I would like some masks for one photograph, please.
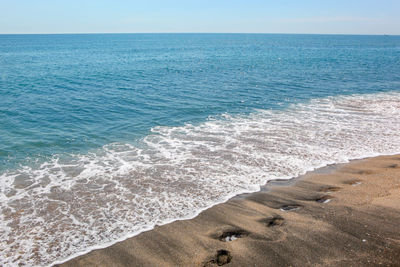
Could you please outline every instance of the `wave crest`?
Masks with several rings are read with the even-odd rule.
[[[5,172],[0,176],[1,256],[0,264],[5,265],[14,264],[45,265],[121,240],[151,228],[157,224],[163,224],[173,220],[192,217],[202,210],[237,194],[255,191],[269,180],[295,177],[308,171],[328,164],[346,162],[352,159],[400,152],[400,92],[346,96],[315,99],[307,103],[293,105],[284,110],[260,110],[249,115],[237,116],[224,115],[197,125],[190,124],[179,127],[157,127],[136,146],[129,144],[110,144],[97,151],[83,155],[73,155],[67,158],[56,157],[38,167],[24,166],[16,170]]]

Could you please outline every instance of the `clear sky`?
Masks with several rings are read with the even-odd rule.
[[[266,33],[332,33],[355,34],[400,34],[400,0],[195,0],[62,0],[0,0],[0,33],[123,33],[146,32],[243,32]]]

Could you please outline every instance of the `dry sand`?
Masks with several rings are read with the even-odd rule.
[[[159,227],[104,249],[97,250],[69,261],[60,266],[263,266],[400,266],[400,155],[379,157],[356,161],[346,164],[309,173],[304,176],[288,182],[271,182],[260,192],[236,197],[223,204],[217,205],[203,212],[194,219],[176,222]]]

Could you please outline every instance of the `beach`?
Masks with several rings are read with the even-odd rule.
[[[193,219],[178,221],[164,225],[103,249],[96,250],[56,266],[229,266],[400,266],[400,155],[393,155],[357,160],[344,164],[329,166],[288,181],[279,180],[271,181],[259,192],[240,195],[204,211]]]
[[[395,227],[398,202],[389,192],[397,186],[388,173],[398,171],[399,160],[382,157],[372,165],[358,166],[368,158],[400,154],[399,36],[276,34],[120,34],[0,35],[2,78],[0,84],[0,251],[0,266],[52,266],[58,264],[119,266],[197,266],[225,264],[240,266],[291,265],[335,265],[350,260],[357,262],[367,258],[376,263],[393,264],[399,230]]]

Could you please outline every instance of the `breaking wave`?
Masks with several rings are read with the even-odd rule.
[[[179,127],[154,127],[151,134],[134,144],[119,143],[109,144],[94,152],[66,157],[56,157],[36,167],[26,166],[0,174],[0,234],[1,240],[0,265],[26,264],[31,265],[46,265],[64,260],[96,248],[103,247],[135,235],[152,227],[179,219],[190,218],[207,208],[240,193],[256,191],[269,180],[295,177],[306,172],[329,164],[346,162],[352,159],[388,154],[400,153],[400,92],[364,95],[338,96],[312,100],[307,103],[293,105],[283,110],[258,110],[248,115],[233,116],[224,114],[196,125],[189,124]]]

